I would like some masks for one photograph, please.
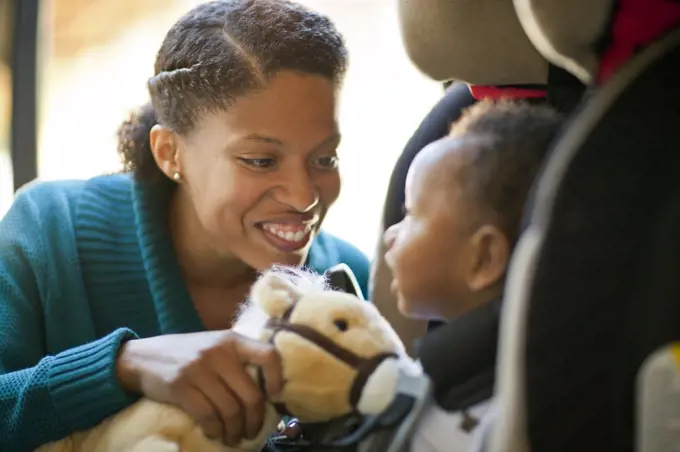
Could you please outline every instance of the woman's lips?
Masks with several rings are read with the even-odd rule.
[[[298,251],[307,247],[311,240],[316,221],[312,222],[266,222],[260,224],[260,228],[265,238],[273,246],[279,250],[286,253],[290,253]]]

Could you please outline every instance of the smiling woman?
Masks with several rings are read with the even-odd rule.
[[[275,262],[297,265],[303,263],[327,210],[338,197],[340,186],[335,154],[338,143],[338,134],[335,119],[335,82],[322,76],[283,71],[276,75],[263,87],[234,100],[228,109],[205,113],[196,128],[180,135],[168,126],[155,125],[150,132],[151,155],[149,177],[160,168],[178,184],[178,194],[170,203],[171,225],[181,249],[187,253],[208,252],[223,256],[232,255],[239,259],[230,261],[232,266],[263,269]],[[184,270],[190,279],[204,280],[216,270],[226,278],[223,265],[215,266],[196,265],[195,259],[191,259],[192,265]],[[138,154],[126,153],[134,158]],[[202,243],[196,244],[198,236]]]
[[[0,401],[0,450],[31,450],[40,445],[93,426],[141,396],[178,405],[197,419],[208,435],[232,445],[257,433],[262,421],[264,395],[244,370],[250,364],[263,367],[269,392],[279,391],[283,383],[278,359],[270,345],[251,342],[229,331],[233,317],[258,273],[274,264],[305,265],[320,273],[341,262],[351,267],[365,294],[369,262],[356,248],[320,230],[322,222],[340,192],[337,154],[340,138],[336,120],[336,99],[348,59],[342,38],[326,17],[286,0],[220,0],[200,5],[181,18],[169,31],[157,55],[154,76],[147,82],[151,101],[121,126],[119,150],[128,172],[81,181],[36,182],[22,189],[0,225],[0,386],[4,391]]]
[[[149,163],[178,175],[180,196],[175,197],[171,207],[178,233],[192,216],[202,232],[205,247],[223,254],[231,254],[240,257],[236,265],[244,264],[252,268],[263,269],[275,262],[294,264],[302,263],[328,209],[338,197],[340,184],[335,152],[339,143],[335,114],[335,83],[322,76],[283,71],[271,79],[266,86],[246,96],[235,99],[228,109],[205,114],[198,128],[182,136],[169,127],[155,126],[151,132],[151,146],[155,161]],[[204,278],[208,269],[195,267],[190,271],[198,273]],[[187,230],[187,236],[194,241],[196,236],[192,230]]]

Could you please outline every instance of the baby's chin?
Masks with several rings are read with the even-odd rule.
[[[401,289],[397,279],[395,277],[391,283],[390,287],[391,293],[397,298],[397,308],[401,315],[407,318],[417,320],[429,320],[430,318],[428,315],[422,312],[422,308],[423,304],[415,301],[411,298],[405,295]]]
[[[416,301],[405,296],[400,292],[395,293],[397,300],[397,307],[401,315],[408,319],[429,321],[434,320],[443,320],[444,318],[440,315],[438,310],[434,306],[430,306],[425,303]]]
[[[413,308],[415,307],[405,298],[401,292],[396,292],[395,294],[397,298],[397,307],[399,311],[404,317],[412,319],[422,319],[423,317],[418,314],[418,310]]]

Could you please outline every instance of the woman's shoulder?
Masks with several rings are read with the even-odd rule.
[[[354,274],[365,296],[367,296],[367,291],[370,268],[370,262],[367,256],[355,246],[344,240],[334,235],[324,231],[320,231],[316,238],[310,250],[309,261],[309,266],[315,270],[320,272],[324,272],[329,268],[340,263],[344,263],[348,265]]]
[[[129,176],[122,174],[100,176],[85,180],[65,180],[45,181],[35,180],[23,186],[17,191],[13,205],[18,205],[24,207],[29,207],[37,212],[44,218],[46,214],[52,213],[75,214],[76,208],[84,194],[89,194],[106,191],[110,192],[130,192],[131,182]]]
[[[43,208],[47,208],[64,202],[68,203],[75,199],[82,190],[85,181],[79,180],[66,180],[46,181],[34,180],[21,187],[16,193],[14,204],[21,203],[28,203]]]
[[[14,201],[2,221],[3,236],[18,237],[29,234],[35,236],[49,237],[70,235],[75,237],[77,226],[81,221],[87,222],[89,218],[121,218],[124,211],[133,209],[130,197],[131,184],[130,178],[125,175],[105,175],[86,180],[33,181],[25,185],[17,191]]]

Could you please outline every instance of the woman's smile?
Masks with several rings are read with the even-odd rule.
[[[259,230],[263,235],[267,242],[281,252],[290,253],[305,249],[311,242],[320,219],[318,215],[295,215],[297,216],[278,219],[273,221],[262,222],[257,224]]]

